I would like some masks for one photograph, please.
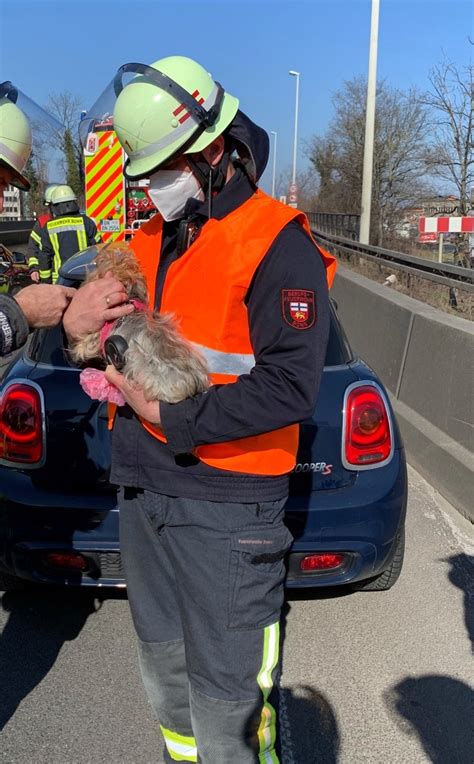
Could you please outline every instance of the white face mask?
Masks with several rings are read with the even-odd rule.
[[[205,197],[203,190],[193,173],[179,170],[159,170],[150,177],[150,184],[148,190],[149,197],[166,222],[177,219],[183,215],[186,203],[189,198],[193,198],[203,201]]]

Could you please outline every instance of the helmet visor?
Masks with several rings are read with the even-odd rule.
[[[6,134],[4,138],[4,153],[3,164],[16,170],[12,183],[20,188],[28,188],[29,182],[34,180],[42,184],[46,184],[56,181],[60,182],[64,175],[64,158],[61,151],[64,141],[65,127],[59,119],[47,111],[21,91],[18,87],[10,81],[0,82],[0,99],[4,102],[9,101],[17,106],[27,120],[32,134],[28,138],[28,143],[32,140],[31,153],[25,148],[20,154],[15,151],[15,147],[10,141],[15,139],[16,135],[8,136],[8,125],[2,125]],[[26,168],[23,167],[30,158]]]
[[[98,132],[109,130],[113,127],[113,112],[116,100],[113,82],[112,80],[95,102],[87,111],[82,113],[79,125],[79,138],[83,149],[87,152],[88,148],[88,140],[90,136]]]
[[[145,64],[135,63],[128,63],[120,67],[113,79],[105,89],[101,95],[80,121],[79,132],[81,144],[87,153],[88,147],[88,142],[95,133],[114,127],[113,114],[117,98],[124,89],[130,85],[141,85],[146,84],[153,85],[171,95],[180,103],[195,126],[196,131],[201,132],[213,126],[218,118],[222,103],[224,92],[221,86],[217,83],[210,104],[202,103],[170,77],[159,70]],[[186,130],[190,129],[188,124]]]
[[[33,132],[36,130],[44,131],[64,131],[65,127],[59,119],[47,111],[21,91],[21,90],[10,81],[6,81],[0,84],[0,98],[6,97],[20,108],[28,118]]]

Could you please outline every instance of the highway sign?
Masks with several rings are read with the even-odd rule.
[[[434,233],[420,233],[418,237],[418,241],[421,243],[425,243],[436,242],[437,240],[437,234],[433,232]]]

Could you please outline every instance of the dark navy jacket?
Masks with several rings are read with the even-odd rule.
[[[164,444],[149,435],[128,407],[119,410],[113,433],[112,482],[125,486],[150,490],[173,496],[221,501],[259,502],[284,498],[288,491],[288,476],[253,476],[217,469],[196,460],[191,454],[193,446],[255,435],[302,421],[313,413],[323,370],[329,327],[328,290],[324,265],[315,245],[298,223],[292,222],[280,232],[259,266],[247,295],[248,318],[256,365],[250,374],[242,375],[235,384],[211,387],[208,392],[175,404],[161,403],[162,427],[169,443]],[[316,320],[310,329],[298,330],[289,325],[282,311],[282,290],[313,290],[315,297]],[[246,201],[255,189],[239,167],[235,174],[213,201],[212,217],[221,219]],[[160,264],[157,273],[156,308],[159,309],[166,272],[177,256],[177,222],[164,224]],[[207,219],[207,203],[203,202],[193,213],[203,225]]]

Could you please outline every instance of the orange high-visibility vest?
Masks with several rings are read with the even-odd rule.
[[[198,348],[207,360],[213,384],[234,383],[240,375],[250,373],[255,364],[251,342],[245,298],[256,270],[281,230],[292,220],[299,222],[311,237],[309,224],[304,214],[278,202],[258,189],[251,198],[221,220],[211,219],[205,223],[198,237],[180,258],[171,264],[165,278],[160,311],[173,313],[184,336]],[[220,443],[197,446],[194,451],[201,461],[220,469],[259,475],[282,475],[295,467],[300,425],[294,424],[270,432]],[[147,280],[150,305],[154,305],[156,276],[161,243],[163,219],[157,214],[139,230],[131,244]],[[335,257],[318,247],[325,264],[329,287],[334,279],[336,268]],[[143,425],[152,435],[165,442],[165,437],[159,428],[140,418]]]

